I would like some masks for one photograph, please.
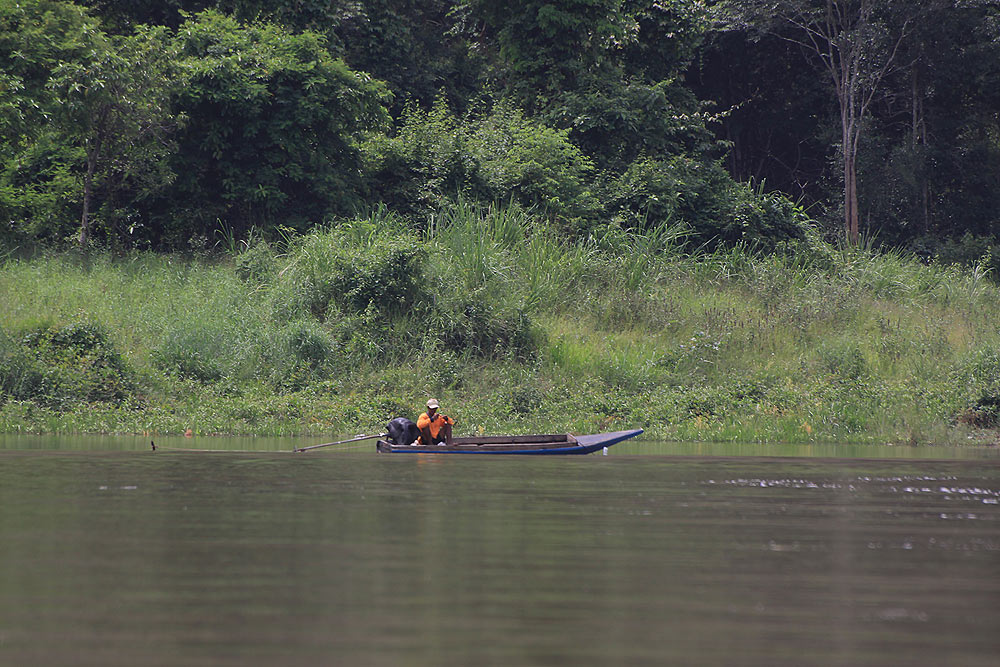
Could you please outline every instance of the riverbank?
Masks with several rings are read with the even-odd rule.
[[[652,438],[700,441],[992,444],[1000,406],[1000,291],[982,268],[961,269],[868,249],[836,250],[818,244],[762,257],[743,249],[691,255],[681,249],[681,230],[611,235],[570,245],[524,214],[489,210],[467,211],[419,236],[396,220],[375,216],[280,243],[247,243],[213,259],[147,254],[49,255],[27,259],[8,258],[0,267],[0,432],[305,436],[380,431],[391,416],[416,417],[428,394],[436,396],[464,433],[585,432],[640,427]]]

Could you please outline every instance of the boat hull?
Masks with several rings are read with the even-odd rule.
[[[454,438],[452,446],[426,446],[418,445],[400,446],[384,440],[378,440],[377,451],[381,453],[467,454],[520,455],[578,455],[589,454],[636,436],[642,433],[642,429],[630,430],[579,436],[560,434],[525,436],[494,436]]]

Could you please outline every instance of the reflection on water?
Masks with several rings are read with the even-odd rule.
[[[994,665],[1000,645],[1000,469],[997,460],[830,459],[679,455],[630,455],[536,458],[377,455],[367,450],[294,455],[287,440],[256,453],[149,452],[140,440],[117,451],[69,451],[47,447],[0,451],[0,664],[409,665],[733,664],[746,665]]]

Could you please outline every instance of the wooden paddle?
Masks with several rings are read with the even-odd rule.
[[[375,435],[361,435],[353,438],[335,442],[325,443],[299,448],[295,448],[292,452],[303,452],[314,449],[353,442],[385,437],[389,434],[387,433]]]

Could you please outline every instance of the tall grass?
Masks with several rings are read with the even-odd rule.
[[[434,216],[427,237],[444,253],[438,257],[452,278],[448,287],[477,293],[482,292],[497,299],[515,302],[528,313],[541,309],[558,307],[567,293],[572,293],[579,282],[590,270],[595,251],[592,244],[567,241],[559,236],[554,226],[514,204],[503,206],[459,202],[444,209]]]

